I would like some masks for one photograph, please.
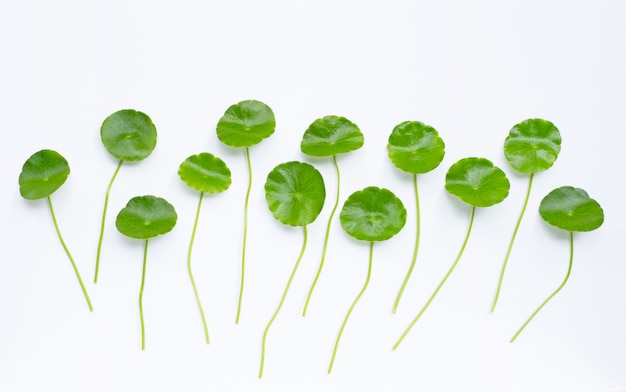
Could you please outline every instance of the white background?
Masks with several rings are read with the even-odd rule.
[[[626,119],[626,4],[619,1],[285,1],[113,1],[4,1],[0,6],[0,127],[3,137],[1,162],[0,295],[0,391],[296,391],[625,391],[626,385],[626,264],[623,255],[624,211],[621,187]],[[331,114],[346,116],[360,126],[366,140],[362,149],[338,158],[342,173],[342,199],[368,185],[390,188],[406,203],[409,218],[405,229],[389,241],[375,245],[372,282],[347,325],[332,376],[325,372],[340,323],[366,277],[368,246],[345,235],[335,217],[325,267],[306,318],[299,315],[319,260],[324,230],[336,186],[331,160],[310,160],[299,151],[300,136],[314,119]],[[263,190],[264,177],[276,165],[293,159],[314,163],[326,180],[328,201],[318,220],[309,227],[309,245],[284,306],[269,334],[264,379],[257,379],[262,331],[277,305],[302,243],[301,230],[280,225],[267,210]],[[527,177],[515,174],[503,157],[502,143],[513,125],[532,116],[552,120],[563,134],[562,152],[553,168],[536,176],[534,190],[511,257],[498,310],[489,313],[501,264],[526,191]],[[427,299],[457,255],[468,225],[470,208],[445,192],[444,177],[449,165],[466,156],[487,157],[509,174],[511,195],[499,205],[478,210],[469,243],[458,266],[434,302],[397,351],[390,348]],[[386,156],[386,141],[395,124],[415,119],[436,127],[446,144],[446,157],[438,169],[419,177],[422,212],[422,242],[417,266],[396,316],[391,314],[392,303],[411,259],[415,230],[411,177],[394,168]],[[224,146],[217,139],[214,126],[228,106],[244,99],[258,99],[273,107],[277,121],[276,134],[251,149],[254,183],[251,199],[247,271],[242,322],[234,324],[239,281],[243,202],[247,179],[244,152]],[[125,107],[149,113],[159,133],[156,151],[145,161],[123,166],[112,190],[98,285],[92,284],[103,193],[117,163],[100,144],[99,127],[106,116]],[[512,345],[507,341],[526,318],[564,278],[568,259],[568,235],[544,224],[536,211],[543,195],[564,184],[583,188],[603,206],[607,221],[599,230],[575,235],[574,269],[567,285]],[[186,271],[186,255],[198,195],[179,180],[176,168],[187,156],[206,150],[220,157],[232,168],[233,184],[225,193],[205,198],[193,260],[213,343],[204,345],[200,319]],[[165,196],[176,208],[180,219],[171,234],[150,241],[144,302],[148,348],[142,353],[137,298],[141,278],[142,242],[125,238],[114,229],[115,215],[133,195]],[[77,281],[55,233],[46,202],[22,200],[16,182],[24,160],[41,148],[55,149],[68,159],[72,171],[67,183],[52,196],[62,233],[80,268],[96,310],[89,313]]]

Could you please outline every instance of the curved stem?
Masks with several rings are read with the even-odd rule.
[[[514,341],[530,322],[547,303],[564,287],[568,280],[571,272],[573,261],[573,255],[574,251],[573,244],[573,234],[574,233],[570,232],[570,255],[569,264],[568,268],[567,273],[563,281],[553,293],[538,307],[524,323],[510,340],[511,344]]]
[[[307,230],[306,226],[303,226],[303,243],[301,251],[292,271],[285,288],[277,308],[268,323],[264,331],[262,340],[261,357],[260,367],[259,374],[259,378],[262,378],[263,374],[265,358],[266,344],[267,335],[270,328],[272,324],[276,318],[286,298],[289,289],[295,275],[304,253],[306,247],[307,241]]]
[[[397,295],[393,308],[392,312],[395,314],[400,301],[406,286],[407,285],[412,273],[415,266],[418,253],[420,236],[420,216],[419,199],[417,181],[417,175],[414,173],[413,178],[415,196],[416,212],[416,236],[413,257],[408,271],[400,289]]]
[[[476,207],[472,207],[472,211],[469,225],[465,239],[456,259],[453,264],[437,287],[436,289],[423,307],[418,314],[412,321],[400,337],[393,347],[393,350],[396,350],[397,348],[412,328],[420,318],[429,306],[444,284],[458,263],[462,255],[468,241],[471,231],[474,219]]]
[[[59,239],[71,263],[87,302],[90,311],[93,311],[93,307],[77,267],[75,262],[66,245],[61,234],[55,215],[50,196],[48,196],[47,199],[53,222]]]
[[[237,312],[236,317],[236,323],[238,325],[241,311],[243,295],[245,275],[245,265],[246,247],[247,237],[248,215],[248,208],[249,200],[252,184],[252,173],[249,149],[246,146],[245,151],[246,157],[249,176],[248,186],[247,188],[244,207],[244,217],[243,240],[242,246],[241,267],[241,277],[239,295]]]
[[[110,191],[113,183],[124,161],[121,159],[108,185],[105,195],[105,200],[102,217],[99,237],[97,249],[96,262],[94,279],[94,283],[97,283],[99,268],[99,266],[103,236],[105,226],[105,222],[108,204]]]
[[[144,255],[143,261],[142,276],[139,297],[139,306],[141,326],[141,334],[142,338],[141,349],[145,351],[145,328],[144,323],[143,306],[142,302],[145,280],[147,255],[148,247],[148,239],[145,240]]]
[[[197,228],[204,193],[201,190],[198,205],[193,228],[189,247],[188,251],[187,264],[188,272],[200,313],[203,325],[206,344],[210,344],[208,329],[205,316],[195,281],[193,275],[191,265],[191,257],[193,245]]]
[[[318,269],[307,296],[305,304],[302,312],[302,316],[305,317],[306,315],[308,306],[312,295],[323,268],[331,226],[332,221],[335,213],[338,207],[340,194],[340,173],[335,154],[333,156],[333,163],[335,167],[337,175],[337,190],[335,199],[335,203],[332,210],[328,220],[324,241],[322,254]]]
[[[369,283],[371,275],[373,254],[373,250],[374,242],[370,242],[369,258],[367,276],[364,284],[361,290],[350,307],[344,319],[339,332],[336,340],[328,370],[329,375],[332,371],[341,337],[348,320],[353,310],[365,291]]]
[[[534,173],[530,173],[529,181],[524,203],[520,215],[518,219],[506,254],[501,271],[496,293],[494,299],[491,309],[492,314],[494,312],[498,301],[505,272],[510,254],[517,234],[519,228],[527,206],[529,200],[529,196],[531,191]]]

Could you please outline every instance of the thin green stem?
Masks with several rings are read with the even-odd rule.
[[[252,184],[252,171],[250,157],[249,148],[245,148],[245,151],[249,176],[248,186],[247,188],[244,207],[244,217],[243,240],[242,246],[241,267],[241,277],[236,321],[235,323],[238,324],[239,322],[241,312],[245,277],[245,263],[246,249],[247,237],[248,215],[248,208],[249,200]]]
[[[417,315],[412,321],[400,337],[393,347],[393,350],[396,350],[400,344],[407,335],[411,329],[417,322],[429,306],[442,287],[453,271],[458,263],[467,244],[471,231],[474,219],[476,207],[473,206],[469,225],[463,244],[453,264],[435,290],[424,306]]]
[[[574,248],[573,245],[573,234],[574,233],[570,232],[570,253],[569,264],[568,268],[567,273],[563,281],[553,293],[538,307],[524,323],[510,340],[512,344],[520,334],[530,322],[547,303],[563,288],[567,282],[571,273],[573,261]]]
[[[139,306],[141,326],[141,332],[142,340],[141,349],[145,351],[145,328],[143,310],[143,294],[145,282],[146,266],[147,262],[148,240],[146,238],[145,242],[143,263],[141,284],[139,296]]]
[[[48,196],[47,199],[53,221],[58,237],[71,263],[87,302],[90,311],[93,311],[93,307],[84,284],[81,277],[75,262],[66,245],[61,234],[55,215],[50,196]]]
[[[494,299],[491,309],[492,314],[494,312],[498,301],[501,290],[502,285],[505,272],[511,251],[519,228],[527,206],[529,200],[529,196],[531,191],[534,173],[531,173],[529,179],[527,191],[525,198],[524,204],[518,219],[506,254],[501,271],[496,293]]]
[[[409,269],[398,293],[394,304],[392,312],[395,314],[400,301],[406,286],[411,276],[415,266],[418,253],[420,236],[420,215],[419,198],[417,180],[417,175],[414,173],[413,178],[415,196],[416,216],[416,236],[414,250],[412,260]]]
[[[286,298],[289,289],[295,275],[304,253],[306,247],[307,241],[307,230],[306,226],[303,226],[303,243],[301,251],[292,271],[280,301],[277,308],[268,323],[264,331],[262,341],[261,354],[261,358],[259,374],[259,378],[262,378],[263,374],[265,358],[266,346],[266,341],[269,329],[276,318]]]
[[[328,373],[329,375],[332,371],[341,337],[346,325],[349,318],[353,310],[367,288],[370,280],[372,267],[373,251],[374,242],[370,242],[369,257],[367,276],[364,284],[361,290],[350,307],[344,319],[337,337],[328,369]]]
[[[307,312],[308,306],[312,295],[323,268],[325,259],[331,226],[332,221],[335,213],[338,207],[340,194],[340,172],[335,155],[333,155],[333,163],[335,167],[337,175],[337,190],[335,199],[335,203],[332,210],[328,220],[324,241],[322,254],[318,269],[307,296],[305,304],[302,312],[302,316],[305,317]]]
[[[121,159],[109,183],[106,191],[100,231],[97,249],[96,262],[94,279],[94,283],[97,283],[99,268],[100,259],[101,253],[101,248],[103,239],[103,235],[105,226],[105,222],[108,204],[110,191],[114,181],[124,161]]]
[[[203,325],[206,344],[210,344],[209,335],[208,329],[205,316],[195,281],[193,275],[191,265],[191,258],[193,245],[197,228],[204,193],[201,190],[198,205],[193,228],[189,247],[188,251],[187,266],[190,279],[198,306],[200,313]]]

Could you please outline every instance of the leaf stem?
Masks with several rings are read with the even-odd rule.
[[[393,347],[393,350],[396,350],[400,344],[412,328],[420,318],[429,306],[444,284],[455,268],[459,261],[467,244],[471,231],[474,219],[476,207],[473,205],[469,226],[463,244],[459,252],[457,257],[451,267],[448,271],[431,296],[415,318],[412,321],[400,337]]]
[[[531,191],[534,173],[531,173],[529,179],[528,187],[523,206],[515,227],[502,267],[498,284],[497,289],[491,309],[491,313],[494,313],[498,301],[502,285],[505,272],[511,251],[519,228],[527,206],[529,200],[529,196]]]
[[[269,329],[276,318],[286,298],[289,289],[303,256],[306,247],[307,241],[307,227],[303,225],[303,243],[301,251],[292,271],[285,288],[277,308],[268,323],[264,331],[262,340],[261,357],[260,367],[259,374],[259,378],[262,378],[263,374],[265,358],[266,345],[266,341]]]
[[[249,148],[245,147],[245,151],[249,176],[248,186],[247,188],[244,207],[244,217],[243,240],[242,246],[241,267],[241,277],[239,294],[238,305],[235,324],[238,324],[239,322],[241,312],[243,295],[245,275],[245,263],[246,249],[247,237],[248,215],[248,210],[249,200],[252,184],[252,172]]]
[[[411,276],[415,266],[418,253],[420,236],[420,215],[419,198],[417,180],[417,175],[413,173],[413,180],[415,196],[416,214],[416,236],[414,250],[412,260],[409,269],[398,293],[392,310],[393,314],[395,314],[400,301],[406,286]]]
[[[563,281],[553,293],[538,307],[524,323],[510,340],[512,344],[520,334],[530,322],[547,303],[563,288],[567,282],[571,273],[572,266],[573,262],[573,255],[574,251],[573,244],[573,232],[570,232],[570,253],[569,264],[568,268],[567,273]]]
[[[209,334],[205,316],[195,281],[193,276],[191,264],[191,258],[193,245],[197,228],[204,192],[201,190],[198,205],[193,228],[189,247],[188,251],[187,266],[190,279],[198,306],[200,313],[203,325],[206,344],[210,344]]]
[[[102,217],[99,237],[97,249],[96,262],[94,279],[94,283],[97,283],[99,268],[99,266],[103,236],[105,226],[105,222],[108,204],[110,191],[114,181],[124,161],[121,159],[108,185],[105,195],[105,199]]]
[[[145,282],[146,266],[147,262],[148,240],[146,238],[145,242],[143,262],[142,275],[140,290],[139,297],[139,306],[141,326],[141,334],[142,338],[141,349],[145,351],[145,328],[143,310],[143,294]]]
[[[47,199],[53,222],[59,239],[71,263],[80,285],[83,292],[88,305],[90,311],[93,311],[93,307],[84,284],[81,277],[75,262],[66,245],[61,234],[55,215],[50,196],[47,196]]]
[[[364,284],[361,290],[350,307],[344,319],[337,337],[334,347],[330,363],[328,369],[328,373],[329,375],[332,371],[341,337],[348,320],[353,310],[365,291],[368,286],[371,276],[373,254],[373,250],[374,242],[370,242],[369,257],[367,276]]]
[[[340,195],[340,171],[336,159],[336,155],[333,155],[333,163],[336,170],[337,176],[337,190],[335,199],[335,203],[332,210],[328,220],[324,241],[322,254],[318,269],[315,277],[310,288],[302,313],[302,317],[305,317],[307,312],[308,306],[314,290],[318,280],[321,274],[324,264],[332,221],[335,213],[338,207]]]

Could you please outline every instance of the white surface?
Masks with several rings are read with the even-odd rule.
[[[625,391],[626,383],[626,264],[623,257],[623,197],[618,185],[622,178],[626,99],[625,3],[616,1],[385,1],[271,1],[213,2],[109,1],[3,2],[0,6],[0,128],[4,138],[0,169],[2,210],[0,280],[0,391],[115,391],[385,391]],[[370,184],[390,188],[404,201],[410,215],[406,228],[390,241],[375,245],[373,280],[347,325],[332,376],[325,374],[336,334],[349,306],[364,281],[367,265],[367,245],[348,238],[335,218],[325,268],[306,318],[299,315],[318,262],[331,196],[318,220],[310,226],[310,244],[281,313],[270,331],[264,380],[257,379],[262,331],[275,308],[299,250],[302,231],[281,226],[268,212],[263,195],[264,177],[276,164],[293,159],[314,162],[325,177],[329,196],[336,190],[330,160],[310,160],[299,152],[301,134],[314,119],[329,114],[344,115],[359,125],[367,138],[363,149],[338,158],[342,173],[342,198]],[[478,211],[468,247],[457,268],[432,305],[396,353],[390,348],[457,256],[471,211],[444,191],[444,173],[453,162],[467,156],[487,157],[506,171],[512,183],[510,197],[499,205]],[[531,116],[553,120],[563,135],[562,153],[553,168],[535,177],[535,187],[510,260],[499,307],[493,316],[489,311],[500,267],[526,188],[526,178],[514,173],[503,157],[502,144],[512,125]],[[410,262],[415,228],[411,180],[389,163],[384,146],[393,127],[404,120],[420,120],[438,129],[446,143],[446,158],[437,170],[419,177],[423,232],[418,264],[397,315],[390,314],[393,300]],[[216,138],[215,125],[227,106],[244,99],[261,99],[274,109],[278,124],[274,135],[251,150],[255,175],[251,201],[246,283],[242,323],[234,325],[240,269],[243,201],[247,178],[243,152],[224,147]],[[513,345],[507,342],[516,329],[565,276],[568,253],[567,235],[548,228],[536,212],[540,199],[549,191],[564,184],[584,188],[603,205],[607,221],[598,231],[576,235],[574,268],[568,285],[539,315]],[[117,164],[100,145],[99,126],[107,115],[125,107],[149,113],[159,132],[157,148],[146,161],[123,167],[112,190],[104,242],[99,284],[92,284],[99,222],[106,185]],[[131,196],[151,193],[166,198],[176,206],[180,221],[169,235],[151,241],[144,299],[148,349],[141,353],[137,298],[141,274],[142,243],[122,237],[114,228],[114,217]],[[177,167],[185,157],[205,150],[224,158],[234,174],[230,190],[205,200],[193,260],[213,343],[204,346],[200,319],[186,272],[186,253],[198,196],[177,179]],[[73,173],[53,198],[60,227],[85,280],[96,310],[91,315],[54,230],[45,201],[29,202],[18,196],[17,178],[24,160],[43,147],[57,150],[68,159]]]

